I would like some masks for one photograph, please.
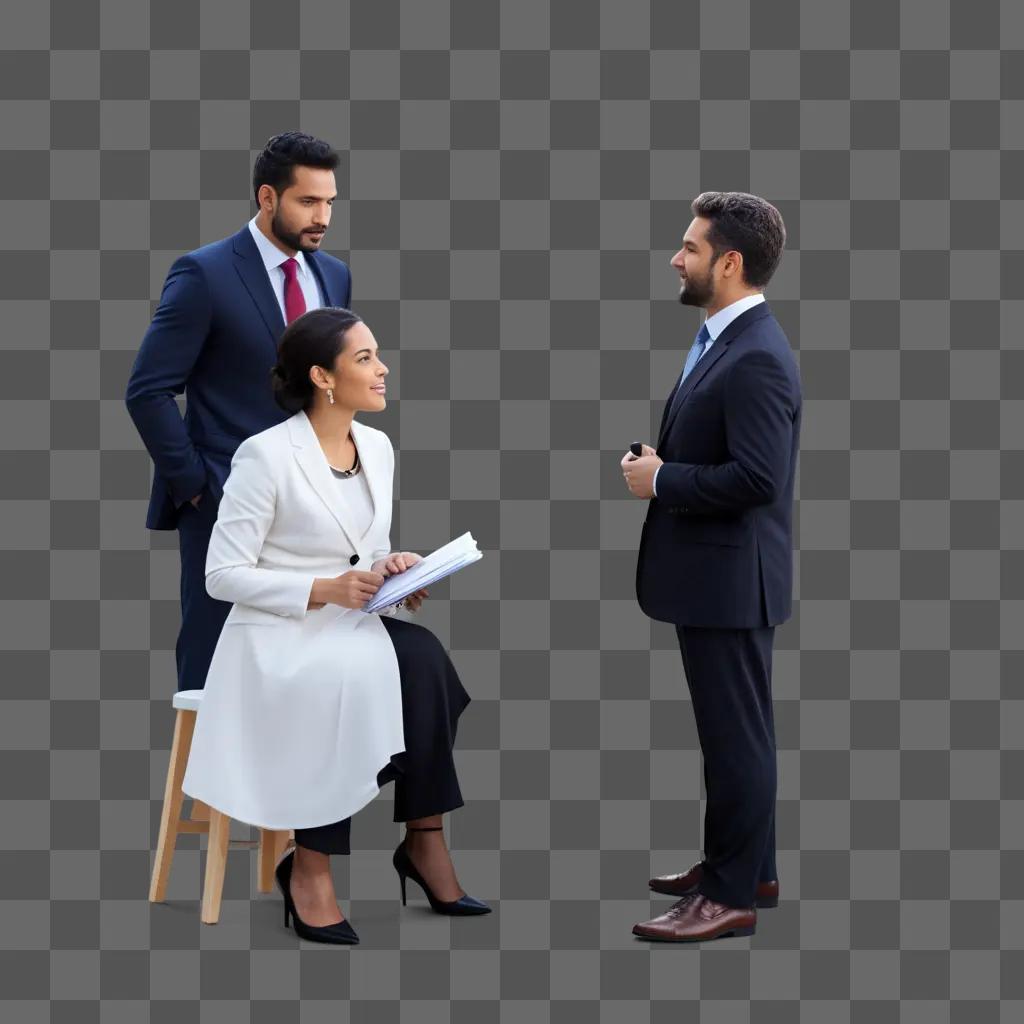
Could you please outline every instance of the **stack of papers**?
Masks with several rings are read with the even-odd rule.
[[[369,613],[398,602],[414,592],[454,573],[483,557],[469,531],[429,554],[406,571],[388,577],[374,596],[364,607],[364,611]]]

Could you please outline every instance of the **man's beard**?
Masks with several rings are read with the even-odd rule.
[[[699,281],[689,276],[679,290],[679,300],[681,304],[705,308],[710,304],[714,293],[712,276],[709,274]]]
[[[278,213],[275,213],[272,218],[271,229],[276,238],[284,245],[296,251],[309,252],[318,251],[318,246],[308,240],[303,232],[292,232],[285,227]]]

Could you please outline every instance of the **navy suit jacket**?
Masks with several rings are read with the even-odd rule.
[[[679,389],[678,383],[666,404],[656,451],[664,463],[657,476],[657,496],[650,500],[640,542],[636,583],[639,605],[649,617],[687,627],[748,628],[779,625],[790,616],[792,592],[792,510],[802,408],[799,372],[787,339],[767,304],[760,303],[739,315],[725,328]]]
[[[149,529],[174,529],[182,506],[199,493],[218,504],[234,451],[243,440],[289,417],[273,400],[270,371],[277,359],[277,344],[286,324],[256,243],[247,225],[234,235],[177,258],[167,275],[159,305],[145,335],[131,371],[126,393],[127,408],[154,462],[155,470],[146,524]],[[324,305],[350,307],[352,278],[346,263],[324,252],[305,254],[317,281]],[[186,393],[186,411],[183,419],[174,397]]]

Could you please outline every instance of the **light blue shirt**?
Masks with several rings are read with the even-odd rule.
[[[268,276],[282,313],[282,317],[287,325],[284,297],[285,274],[281,266],[289,257],[268,239],[259,228],[254,217],[248,225],[266,269]],[[315,276],[303,252],[299,251],[294,257],[298,265],[296,278],[300,285],[305,301],[306,311],[319,308],[323,305]]]
[[[728,325],[741,314],[760,303],[765,301],[763,293],[756,293],[742,298],[722,309],[712,316],[706,319],[705,323],[710,339],[705,346],[700,359],[708,352],[717,338]],[[656,486],[657,477],[661,467],[659,466],[654,475],[652,486],[656,498]]]

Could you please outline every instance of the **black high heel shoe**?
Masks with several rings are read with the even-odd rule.
[[[393,865],[399,875],[403,907],[406,905],[406,877],[410,878],[422,888],[434,912],[452,916],[466,916],[490,913],[492,908],[483,902],[465,894],[455,901],[442,901],[436,898],[425,880],[413,864],[406,848],[406,838],[404,837],[393,855]],[[407,831],[442,831],[442,826],[422,828],[411,828],[407,827]]]
[[[294,848],[275,868],[275,877],[284,897],[285,915],[285,928],[289,923],[289,916],[293,919],[295,932],[299,937],[311,941],[330,944],[358,944],[360,940],[357,934],[347,920],[325,926],[313,926],[305,924],[297,914],[290,891],[290,881],[295,853]]]

